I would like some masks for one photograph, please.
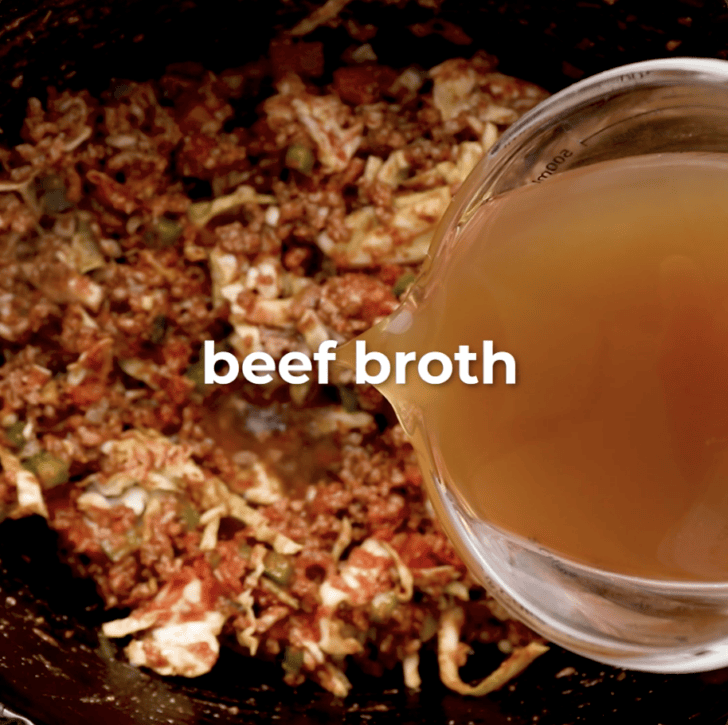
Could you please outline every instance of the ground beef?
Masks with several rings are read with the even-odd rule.
[[[381,395],[339,370],[328,385],[287,383],[212,385],[204,383],[202,349],[205,339],[239,356],[262,350],[277,359],[293,349],[309,356],[325,338],[345,342],[391,313],[418,270],[438,220],[465,177],[506,126],[545,96],[539,88],[499,74],[490,56],[450,60],[431,70],[383,68],[370,58],[335,71],[330,88],[318,83],[324,58],[321,44],[274,42],[268,61],[216,75],[190,63],[174,66],[156,83],[119,82],[99,99],[85,93],[51,92],[46,105],[30,98],[21,145],[3,152],[5,165],[0,186],[0,465],[0,503],[3,516],[43,515],[60,534],[66,555],[78,570],[94,578],[108,608],[127,608],[128,616],[103,626],[109,637],[134,636],[126,651],[131,662],[167,674],[199,675],[215,665],[221,636],[255,656],[279,659],[290,685],[309,677],[342,697],[351,687],[344,671],[351,660],[375,674],[401,663],[407,687],[419,687],[419,649],[438,646],[454,628],[460,660],[470,641],[491,641],[525,662],[539,653],[536,636],[508,619],[469,576],[428,507],[414,453]],[[234,107],[260,108],[254,124],[237,124]],[[266,99],[256,95],[266,74],[276,91]]]

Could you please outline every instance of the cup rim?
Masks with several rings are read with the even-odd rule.
[[[603,93],[613,89],[627,87],[650,86],[657,79],[665,83],[673,73],[675,80],[688,77],[694,82],[715,82],[723,78],[728,88],[728,60],[709,58],[687,57],[661,58],[631,63],[600,72],[576,82],[550,96],[527,112],[507,129],[489,151],[486,158],[495,157],[538,120],[563,107],[566,103],[591,95],[595,91]]]
[[[568,108],[574,108],[580,103],[587,103],[618,89],[634,89],[687,81],[707,85],[724,84],[728,92],[728,60],[685,56],[674,58],[661,58],[630,63],[597,73],[574,83],[543,100],[510,125],[474,168],[453,197],[435,233],[435,239],[439,239],[437,249],[448,246],[455,241],[459,225],[480,202],[489,179],[508,162],[507,152],[510,147],[527,138],[530,134],[551,121]],[[421,280],[426,277],[433,265],[435,248],[431,247],[428,251],[422,270]]]

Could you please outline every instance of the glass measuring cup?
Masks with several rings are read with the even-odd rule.
[[[471,571],[510,612],[549,639],[579,654],[613,665],[659,672],[694,672],[728,665],[728,579],[706,581],[630,575],[607,567],[594,567],[498,526],[474,512],[449,476],[448,463],[432,433],[432,389],[420,381],[397,387],[389,381],[378,386],[391,402],[418,452],[431,501],[448,534]],[[465,253],[462,241],[470,223],[487,202],[532,184],[544,184],[562,172],[612,160],[677,152],[728,153],[728,63],[713,60],[669,59],[627,65],[586,79],[553,96],[511,126],[466,181],[441,222],[423,272],[399,310],[363,336],[368,348],[393,353],[398,335],[409,329],[438,291],[448,269]]]

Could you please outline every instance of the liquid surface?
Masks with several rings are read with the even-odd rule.
[[[397,407],[406,402],[418,404],[446,479],[472,514],[578,561],[624,574],[665,579],[728,580],[728,161],[722,155],[666,154],[601,164],[556,175],[544,183],[530,185],[483,205],[465,225],[453,254],[439,256],[430,271],[424,297],[411,318],[375,328],[366,335],[368,348],[381,350],[391,357],[397,351],[443,351],[451,357],[460,344],[480,353],[483,340],[494,340],[495,349],[511,353],[517,361],[517,385],[505,385],[505,365],[496,362],[494,385],[465,385],[454,376],[447,384],[429,386],[410,374],[407,385],[394,385],[394,376],[380,388]],[[481,378],[480,360],[471,370]]]

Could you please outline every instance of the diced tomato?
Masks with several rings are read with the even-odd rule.
[[[344,101],[357,105],[374,102],[380,99],[384,92],[391,87],[398,76],[393,69],[373,64],[367,64],[359,66],[344,67],[334,71],[334,90]]]
[[[290,39],[274,40],[270,46],[270,55],[274,76],[280,77],[288,73],[309,77],[319,77],[324,71],[324,61],[323,44],[319,42],[303,42],[293,43]]]

